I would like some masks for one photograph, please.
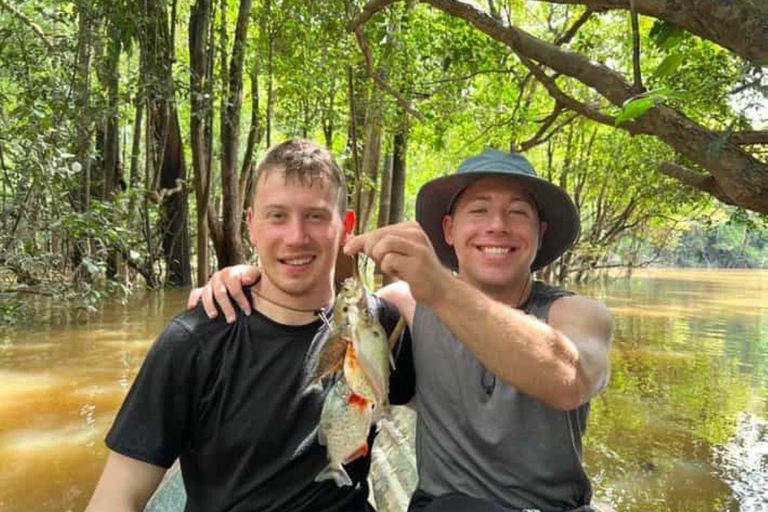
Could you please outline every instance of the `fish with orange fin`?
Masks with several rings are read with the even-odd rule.
[[[318,439],[320,444],[326,447],[329,461],[328,466],[316,477],[314,481],[334,480],[338,486],[352,485],[352,481],[342,465],[351,462],[359,457],[367,455],[370,448],[367,441],[371,425],[372,409],[372,403],[352,392],[344,379],[340,378],[333,386],[329,392],[323,405],[318,432]]]
[[[327,325],[320,351],[315,353],[309,361],[309,373],[311,377],[308,386],[318,385],[324,377],[342,369],[344,357],[347,347],[351,342],[351,325],[356,322],[359,315],[360,306],[366,304],[365,297],[365,291],[356,279],[350,277],[344,281],[334,302],[332,319],[328,320],[324,315],[321,316]]]
[[[356,323],[352,328],[352,346],[354,347],[358,363],[374,391],[374,400],[378,410],[388,405],[390,367],[395,368],[385,330],[368,309],[364,308],[360,312]]]

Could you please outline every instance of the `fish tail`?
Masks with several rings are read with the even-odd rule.
[[[338,487],[347,486],[351,486],[353,482],[343,467],[339,464],[330,463],[315,479],[316,482],[328,480],[333,480]]]

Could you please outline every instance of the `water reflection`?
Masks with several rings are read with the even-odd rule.
[[[36,315],[45,322],[39,326],[5,330],[0,345],[0,490],[0,510],[11,512],[60,512],[83,509],[102,469],[106,453],[103,438],[150,344],[165,323],[184,306],[186,291],[147,294],[134,297],[127,305],[113,304],[106,308],[104,313],[86,323],[46,319],[50,309],[41,303],[35,305]]]
[[[765,494],[768,477],[768,272],[715,272],[663,271],[645,273],[630,280],[592,286],[583,292],[601,299],[611,308],[615,319],[615,335],[612,353],[612,379],[608,390],[595,401],[585,444],[585,461],[595,484],[596,495],[620,512],[670,511],[731,511],[754,512],[768,510]],[[60,512],[83,509],[101,471],[106,453],[102,440],[150,344],[170,318],[184,307],[186,291],[138,296],[125,305],[110,305],[100,316],[85,323],[49,322],[41,327],[1,331],[0,335],[0,510],[11,512]],[[36,311],[44,317],[47,311],[41,304]]]
[[[765,330],[768,318],[768,277],[765,273],[733,272],[664,272],[594,290],[611,308],[616,318],[610,389],[594,403],[585,456],[587,465],[596,482],[596,493],[621,511],[768,511],[768,498],[764,497],[768,475],[767,457],[749,465],[740,456],[725,457],[736,445],[756,454],[768,439],[766,429],[746,428],[753,420],[764,424],[766,408],[766,371],[768,364]]]

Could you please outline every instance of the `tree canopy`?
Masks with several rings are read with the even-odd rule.
[[[0,1],[0,268],[3,281],[25,286],[58,284],[97,297],[105,290],[138,283],[183,285],[205,279],[212,269],[253,257],[243,238],[243,216],[249,200],[255,163],[268,146],[288,136],[308,136],[332,148],[346,169],[361,231],[412,216],[416,191],[428,179],[452,172],[464,157],[490,146],[526,153],[540,173],[572,193],[582,218],[582,234],[573,251],[543,273],[553,279],[586,279],[607,268],[665,261],[760,265],[765,239],[757,235],[768,212],[768,137],[765,66],[768,55],[768,5],[748,0],[489,0],[482,5],[453,0],[401,1],[221,0]],[[717,258],[698,258],[702,246],[720,247]],[[738,253],[721,250],[730,241],[743,244]],[[669,256],[682,244],[683,256]]]

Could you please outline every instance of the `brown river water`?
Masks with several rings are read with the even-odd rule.
[[[627,280],[617,280],[576,290],[604,301],[612,311],[615,322],[611,381],[607,390],[594,401],[585,444],[585,461],[599,499],[620,511],[768,512],[768,271],[647,270]],[[105,462],[104,436],[150,344],[168,320],[185,306],[187,290],[136,294],[125,304],[110,304],[86,322],[58,322],[42,321],[34,327],[0,327],[0,512],[51,512],[82,511]]]

